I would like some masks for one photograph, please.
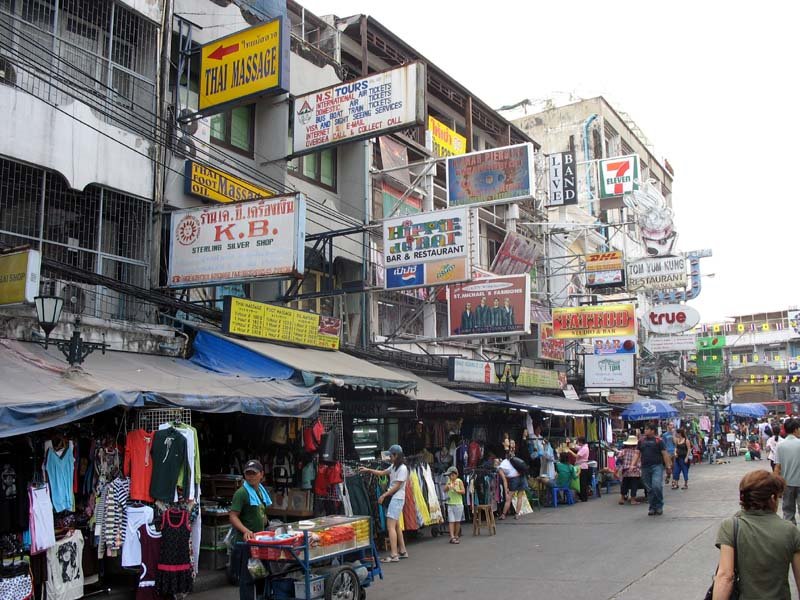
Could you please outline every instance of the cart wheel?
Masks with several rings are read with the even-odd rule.
[[[331,571],[325,580],[324,596],[325,600],[360,600],[363,591],[359,583],[358,577],[354,570],[348,567],[341,567]]]
[[[359,600],[366,600],[367,594],[366,595],[366,591],[363,587],[360,591],[359,598]]]

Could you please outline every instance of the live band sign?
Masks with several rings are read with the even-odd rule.
[[[548,166],[549,196],[548,206],[555,206],[574,205],[578,203],[577,196],[577,168],[574,152],[564,152],[547,156]]]

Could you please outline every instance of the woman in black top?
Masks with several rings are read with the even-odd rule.
[[[691,460],[691,443],[686,436],[684,429],[677,429],[675,436],[675,447],[673,473],[672,489],[678,489],[681,472],[684,478],[684,490],[688,489],[688,477]]]

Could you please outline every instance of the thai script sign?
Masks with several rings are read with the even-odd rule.
[[[372,75],[362,79],[344,83],[297,97],[294,103],[294,155],[300,155],[339,143],[374,137],[416,125],[424,125],[425,66],[421,63],[411,63],[401,67]]]
[[[636,330],[635,305],[626,303],[576,307],[557,307],[552,309],[554,332],[554,337],[558,339],[592,338],[599,337],[624,336],[635,336]]]
[[[447,159],[447,172],[448,206],[483,205],[514,202],[529,199],[534,195],[535,187],[533,151],[533,144],[528,143],[471,153]]]
[[[430,137],[430,147],[436,157],[444,157],[461,155],[466,153],[467,149],[467,141],[465,137],[445,125],[433,117],[428,116],[428,133]]]
[[[171,237],[168,285],[172,287],[185,287],[299,275],[304,269],[305,221],[305,198],[299,195],[238,203],[226,206],[209,206],[177,211],[171,214]]]
[[[185,163],[185,193],[191,195],[221,203],[227,203],[272,197],[274,193],[269,190],[259,187],[222,170],[207,166],[188,159]]]

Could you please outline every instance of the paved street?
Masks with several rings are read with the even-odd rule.
[[[499,523],[497,537],[473,537],[470,528],[459,546],[448,545],[446,537],[434,539],[427,535],[409,544],[410,560],[385,566],[385,578],[367,591],[369,600],[456,598],[463,600],[483,600],[494,597],[533,597],[533,592],[546,590],[548,597],[576,600],[694,598],[702,597],[717,562],[717,552],[713,545],[719,521],[738,510],[738,481],[749,469],[769,467],[767,462],[749,463],[740,458],[727,465],[704,465],[691,468],[691,490],[666,490],[666,504],[663,517],[647,517],[647,506],[618,506],[616,494],[569,507],[542,510],[521,520]],[[238,597],[234,588],[193,595],[198,600],[226,600]]]

